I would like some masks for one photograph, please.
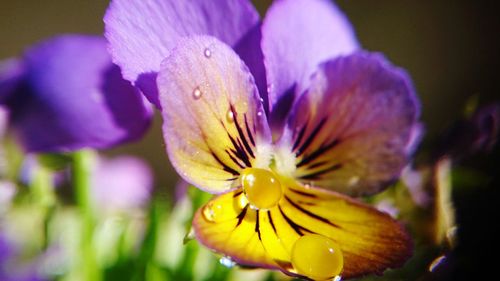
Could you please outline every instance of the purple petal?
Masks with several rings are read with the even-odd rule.
[[[261,41],[262,37],[261,28],[261,24],[258,24],[240,40],[234,49],[239,55],[241,59],[245,62],[253,76],[258,89],[263,101],[264,109],[267,114],[269,110],[268,105],[266,74],[263,55],[261,48]]]
[[[7,108],[1,105],[0,106],[0,139],[3,138],[4,135],[6,131],[8,123],[8,119],[9,113]],[[2,163],[1,157],[0,158],[0,163],[1,161]],[[1,153],[1,149],[0,147],[0,151]],[[1,163],[0,164],[1,166]]]
[[[182,36],[207,34],[214,36],[229,45],[233,46],[259,22],[259,15],[248,0],[214,0],[210,1],[202,0],[185,1],[169,0],[113,0],[110,5],[104,18],[106,31],[105,33],[110,45],[113,61],[119,65],[123,71],[124,78],[134,83],[141,89],[152,103],[159,107],[158,96],[155,79],[162,60],[168,56],[170,51]]]
[[[272,111],[278,111],[282,113],[274,113],[271,122],[273,127],[279,127],[294,100],[296,95],[301,93],[309,87],[310,76],[316,70],[319,63],[343,54],[348,54],[359,48],[351,25],[341,11],[329,1],[323,0],[281,0],[274,2],[267,12],[263,25],[262,37],[262,48],[264,55],[266,69],[270,107]]]
[[[12,58],[6,60],[0,61],[0,104],[2,104],[8,99],[11,94],[15,92],[17,88],[20,84],[23,79],[24,75],[24,68],[22,63],[20,60]]]
[[[172,53],[163,63],[157,80],[162,108],[164,136],[169,157],[174,167],[185,180],[198,187],[213,193],[220,193],[233,188],[232,181],[238,177],[240,171],[246,167],[268,167],[270,159],[269,151],[270,135],[265,114],[252,76],[247,67],[230,47],[213,37],[207,36],[193,36],[182,39]]]
[[[151,170],[145,162],[137,158],[129,156],[122,156],[112,159],[98,159],[100,160],[95,167],[91,182],[93,199],[97,207],[108,210],[126,210],[134,208],[139,208],[145,205],[148,201],[151,195],[153,182],[153,178]]]
[[[295,173],[296,178],[306,183],[313,183],[318,186],[353,195],[371,194],[379,191],[396,178],[406,164],[410,151],[409,146],[415,146],[414,130],[419,112],[419,103],[414,94],[410,79],[404,71],[393,66],[381,55],[361,52],[326,62],[312,78],[311,87],[295,104],[288,125],[288,129],[282,141],[289,144],[296,156],[297,169]]]
[[[13,199],[17,192],[17,189],[14,183],[4,180],[0,180],[0,215],[3,215],[4,212],[8,210]],[[1,251],[0,253],[0,257],[2,255]],[[1,245],[0,248],[1,250]]]
[[[142,95],[126,81],[121,78],[119,68],[112,64],[106,49],[106,43],[103,38],[90,36],[67,35],[48,40],[37,45],[26,52],[24,62],[26,69],[25,81],[8,103],[11,111],[11,124],[27,151],[44,152],[52,152],[69,151],[85,147],[106,148],[127,141],[135,140],[141,137],[150,124],[152,111],[146,106]]]

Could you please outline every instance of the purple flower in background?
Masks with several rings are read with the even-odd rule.
[[[1,232],[0,228],[0,280],[5,281],[40,281],[47,280],[40,275],[42,274],[38,274],[36,266],[32,266],[24,260],[18,254],[18,250],[15,244],[5,235]]]
[[[312,279],[331,279],[339,273],[346,278],[382,272],[387,268],[401,266],[411,254],[412,244],[409,235],[397,221],[369,206],[347,196],[371,195],[382,190],[399,177],[418,141],[419,104],[406,71],[393,66],[381,55],[361,51],[350,24],[339,10],[327,0],[278,0],[273,3],[262,22],[248,0],[223,1],[113,0],[105,16],[106,34],[113,59],[123,70],[124,77],[140,88],[162,110],[164,136],[170,160],[183,179],[199,188],[218,195],[196,213],[193,224],[196,237],[201,243],[241,264],[277,269],[291,275],[305,276]]]
[[[92,174],[91,183],[93,201],[98,208],[102,210],[117,211],[117,210],[128,211],[145,206],[148,202],[152,193],[153,181],[153,177],[152,172],[147,164],[143,161],[137,158],[129,156],[122,156],[111,159],[98,158]]]
[[[27,151],[36,152],[65,152],[87,147],[92,148],[106,148],[125,142],[139,139],[149,126],[152,112],[140,93],[128,82],[122,79],[118,66],[113,65],[107,51],[105,40],[101,37],[81,35],[63,35],[41,42],[28,49],[19,60],[8,60],[2,63],[0,69],[0,102],[10,110],[10,125]]]

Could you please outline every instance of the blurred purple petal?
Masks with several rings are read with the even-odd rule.
[[[466,119],[456,121],[443,135],[438,141],[436,151],[434,151],[434,158],[439,159],[444,155],[450,155],[455,161],[459,161],[465,158],[481,152],[487,153],[494,149],[500,135],[500,103],[497,102],[477,108],[473,115]]]
[[[137,158],[129,156],[121,156],[113,159],[99,159],[95,167],[91,182],[93,199],[98,208],[108,210],[126,210],[143,207],[149,200],[152,192],[153,178],[152,172],[147,164],[143,161]]]
[[[352,27],[344,15],[331,1],[321,0],[280,0],[274,2],[268,11],[264,20],[262,34],[262,48],[264,55],[267,77],[269,99],[271,110],[279,103],[289,106],[281,109],[284,113],[272,118],[284,119],[282,115],[287,113],[293,101],[295,94],[300,94],[308,88],[311,74],[316,70],[319,63],[343,54],[348,54],[359,48]],[[283,97],[286,101],[280,101]],[[277,121],[271,120],[272,124]]]
[[[418,206],[424,208],[428,207],[431,202],[431,194],[426,190],[425,181],[427,180],[426,177],[430,176],[423,170],[413,170],[411,166],[406,166],[402,171],[401,175],[401,179],[404,184],[407,188],[413,201]]]
[[[160,69],[160,64],[181,37],[193,35],[212,35],[229,45],[235,46],[245,34],[251,30],[259,21],[259,15],[248,0],[212,0],[174,1],[152,0],[113,0],[110,5],[104,18],[106,31],[105,35],[109,42],[113,61],[122,68],[124,77],[139,87],[153,104],[160,108],[158,100],[158,93],[155,82],[157,73]]]
[[[152,112],[139,92],[126,81],[121,78],[119,68],[112,64],[106,49],[105,39],[95,36],[67,35],[54,38],[38,44],[27,51],[24,58],[26,71],[23,84],[9,100],[7,104],[11,111],[11,124],[26,149],[35,152],[53,152],[70,151],[86,147],[97,148],[104,148],[140,138],[149,126]]]
[[[7,128],[9,115],[8,110],[7,108],[1,105],[0,106],[0,138],[3,138],[5,132]],[[0,146],[0,156],[1,154],[2,149]],[[1,158],[0,160],[1,162]]]
[[[1,61],[0,62],[0,104],[3,104],[8,97],[15,92],[17,88],[22,80],[24,75],[24,68],[22,63],[20,60],[13,58]]]
[[[2,180],[0,180],[0,215],[4,212],[9,208],[12,201],[17,192],[16,187],[13,182]],[[1,257],[1,252],[0,255]]]
[[[5,235],[0,231],[0,281],[40,281],[47,280],[40,275],[37,271],[37,265],[26,261],[26,257],[20,255],[18,247],[15,242],[11,240],[9,236]]]
[[[306,183],[312,182],[317,186],[356,196],[376,193],[399,176],[401,170],[406,164],[409,156],[407,148],[413,134],[413,129],[419,114],[419,103],[414,94],[410,79],[404,71],[393,66],[381,55],[363,52],[358,52],[351,55],[331,60],[323,64],[312,79],[311,88],[299,98],[292,111],[285,136],[291,136],[291,141],[284,137],[283,142],[289,142],[297,158],[295,177]]]

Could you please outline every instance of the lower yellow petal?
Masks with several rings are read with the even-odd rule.
[[[284,195],[278,205],[268,210],[257,210],[248,205],[244,194],[240,189],[216,197],[196,213],[193,224],[197,239],[203,244],[221,254],[230,257],[239,264],[277,269],[290,275],[307,277],[313,279],[319,276],[294,267],[291,259],[297,240],[305,236],[315,236],[325,237],[325,241],[342,254],[343,268],[340,274],[344,279],[372,273],[380,274],[386,269],[400,266],[411,256],[412,244],[410,237],[402,225],[386,214],[378,211],[372,207],[343,195],[336,193],[302,186],[292,181],[285,181]],[[215,206],[220,207],[220,212],[209,213],[215,216],[207,215],[207,209]],[[304,259],[297,263],[304,269]],[[310,268],[326,268],[320,266]],[[311,247],[311,252],[316,247]]]

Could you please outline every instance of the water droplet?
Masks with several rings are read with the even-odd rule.
[[[223,212],[222,207],[220,204],[214,204],[213,202],[209,202],[208,204],[203,207],[203,214],[204,218],[211,222],[215,222],[218,217],[222,215]]]
[[[207,58],[210,58],[212,54],[212,52],[209,48],[205,48],[204,52],[204,56]]]
[[[348,180],[348,184],[349,186],[353,186],[357,184],[359,182],[360,178],[358,176],[354,176],[352,177]]]
[[[319,280],[332,279],[338,275],[343,270],[343,254],[338,245],[327,237],[316,234],[306,234],[308,235],[301,236],[295,243],[292,249],[291,256],[291,261],[293,266],[299,274],[306,276],[312,279]]]
[[[202,95],[202,91],[198,88],[200,87],[197,87],[193,90],[192,95],[195,100],[196,100],[200,99]]]
[[[249,202],[246,196],[243,195],[239,196],[239,197],[237,201],[237,206],[239,209],[243,209],[248,203],[249,205]]]
[[[246,168],[241,173],[240,179],[245,196],[250,203],[251,208],[256,210],[261,209],[268,209],[276,206],[282,197],[283,193],[281,184],[273,172],[265,169],[255,168]]]
[[[338,275],[334,277],[332,281],[341,281],[342,279],[343,278],[339,275]]]
[[[229,257],[223,256],[225,257],[223,257],[219,260],[220,264],[228,268],[231,268],[235,266],[237,264]]]
[[[257,113],[258,118],[259,117],[262,117],[263,114],[262,111],[259,110]]]
[[[435,271],[437,267],[438,268],[446,259],[446,256],[444,255],[442,255],[433,260],[429,266],[428,270],[431,272]]]
[[[233,123],[234,121],[234,119],[235,117],[233,112],[230,108],[227,112],[226,116],[226,120],[230,123]]]

